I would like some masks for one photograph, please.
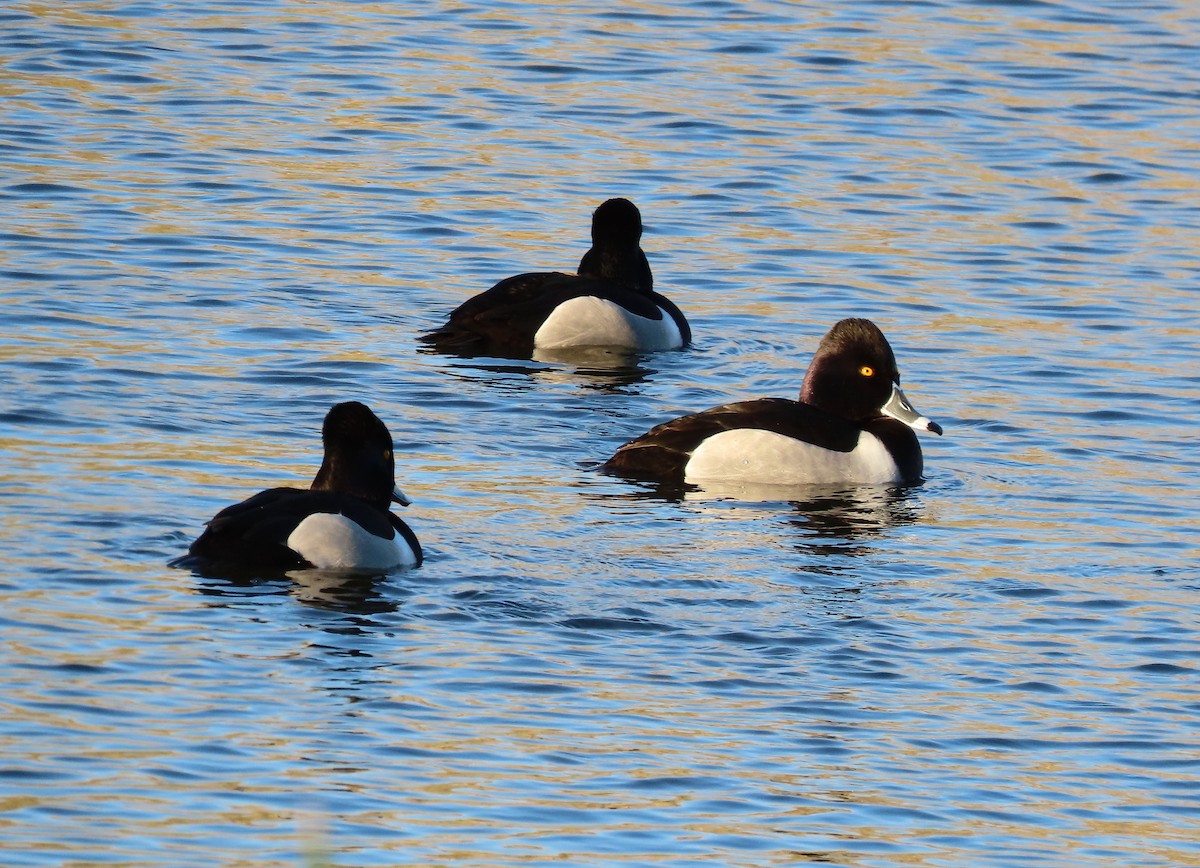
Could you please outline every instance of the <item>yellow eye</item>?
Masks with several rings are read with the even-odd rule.
[[[859,372],[862,376],[866,377],[870,377],[874,376],[875,372],[874,368],[868,365],[863,365],[865,366],[860,367]]]

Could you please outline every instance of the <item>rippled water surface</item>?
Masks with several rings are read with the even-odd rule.
[[[1200,506],[1196,419],[1200,386],[1200,9],[1191,2],[1025,2],[303,3],[17,2],[0,8],[0,510],[0,838],[5,866],[581,865],[1200,866]],[[924,438],[927,484],[907,491],[730,491],[676,501],[594,470],[622,441],[669,417],[736,398],[794,394],[820,334],[852,314],[877,320],[896,348],[909,397],[947,433]],[[364,399],[389,424],[427,565],[370,580],[318,574],[245,582],[169,566],[217,509],[271,484],[306,484],[320,460],[319,424],[330,404]],[[692,318],[695,346],[620,366],[459,358],[418,352],[414,339],[463,299],[515,271],[573,267],[586,247],[591,208],[617,194],[641,206],[655,282]]]

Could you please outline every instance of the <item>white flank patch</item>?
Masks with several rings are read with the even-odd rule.
[[[586,296],[572,299],[558,306],[538,330],[534,338],[535,348],[550,349],[590,346],[612,346],[647,352],[678,348],[683,342],[678,326],[668,313],[660,309],[661,320],[653,320],[634,315],[615,303],[595,297]]]
[[[315,513],[302,521],[289,536],[286,545],[319,569],[386,570],[401,566],[414,566],[416,562],[415,554],[399,533],[394,532],[391,540],[372,535],[354,522],[340,514]]]
[[[874,484],[900,481],[900,475],[895,462],[877,437],[865,431],[861,433],[856,448],[848,453],[832,451],[776,433],[760,429],[738,429],[719,433],[705,440],[693,453],[685,469],[685,481],[699,484],[705,481],[764,483],[783,485],[836,483]]]

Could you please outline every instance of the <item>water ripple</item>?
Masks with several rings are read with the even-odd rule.
[[[348,4],[238,10],[102,0],[84,7],[16,5],[0,13],[3,276],[0,429],[5,668],[0,778],[7,864],[584,864],[1190,864],[1195,861],[1196,495],[1197,206],[1193,15],[1176,1],[1137,10],[1022,0],[896,5],[693,2],[649,7],[412,7]],[[795,395],[821,333],[850,314],[876,318],[894,343],[908,394],[947,430],[925,441],[927,483],[907,491],[719,490],[681,497],[598,475],[594,468],[627,438],[679,413],[756,395]],[[388,423],[428,564],[413,573],[368,577],[205,575],[168,567],[217,509],[267,485],[308,484],[319,460],[319,420],[334,400],[366,399]],[[416,351],[414,338],[469,295],[518,270],[573,268],[586,247],[589,210],[613,194],[639,202],[656,283],[682,304],[697,329],[694,348],[620,365],[451,359]]]

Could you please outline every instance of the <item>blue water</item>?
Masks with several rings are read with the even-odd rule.
[[[1200,500],[1195,418],[1200,394],[1200,11],[1190,2],[685,2],[648,5],[82,2],[57,6],[16,1],[0,10],[0,826],[4,866],[574,865],[1200,866]],[[675,501],[594,470],[621,442],[672,416],[739,398],[794,395],[820,334],[845,315],[874,318],[894,344],[909,397],[947,433],[924,438],[927,484],[907,491],[747,491]],[[319,422],[334,401],[366,400],[390,427],[426,566],[368,581],[318,574],[246,583],[169,566],[217,509],[271,484],[306,484],[319,464]],[[462,359],[420,352],[414,339],[465,298],[516,271],[573,267],[587,246],[590,210],[617,194],[641,206],[655,283],[690,316],[694,347],[618,365]]]

